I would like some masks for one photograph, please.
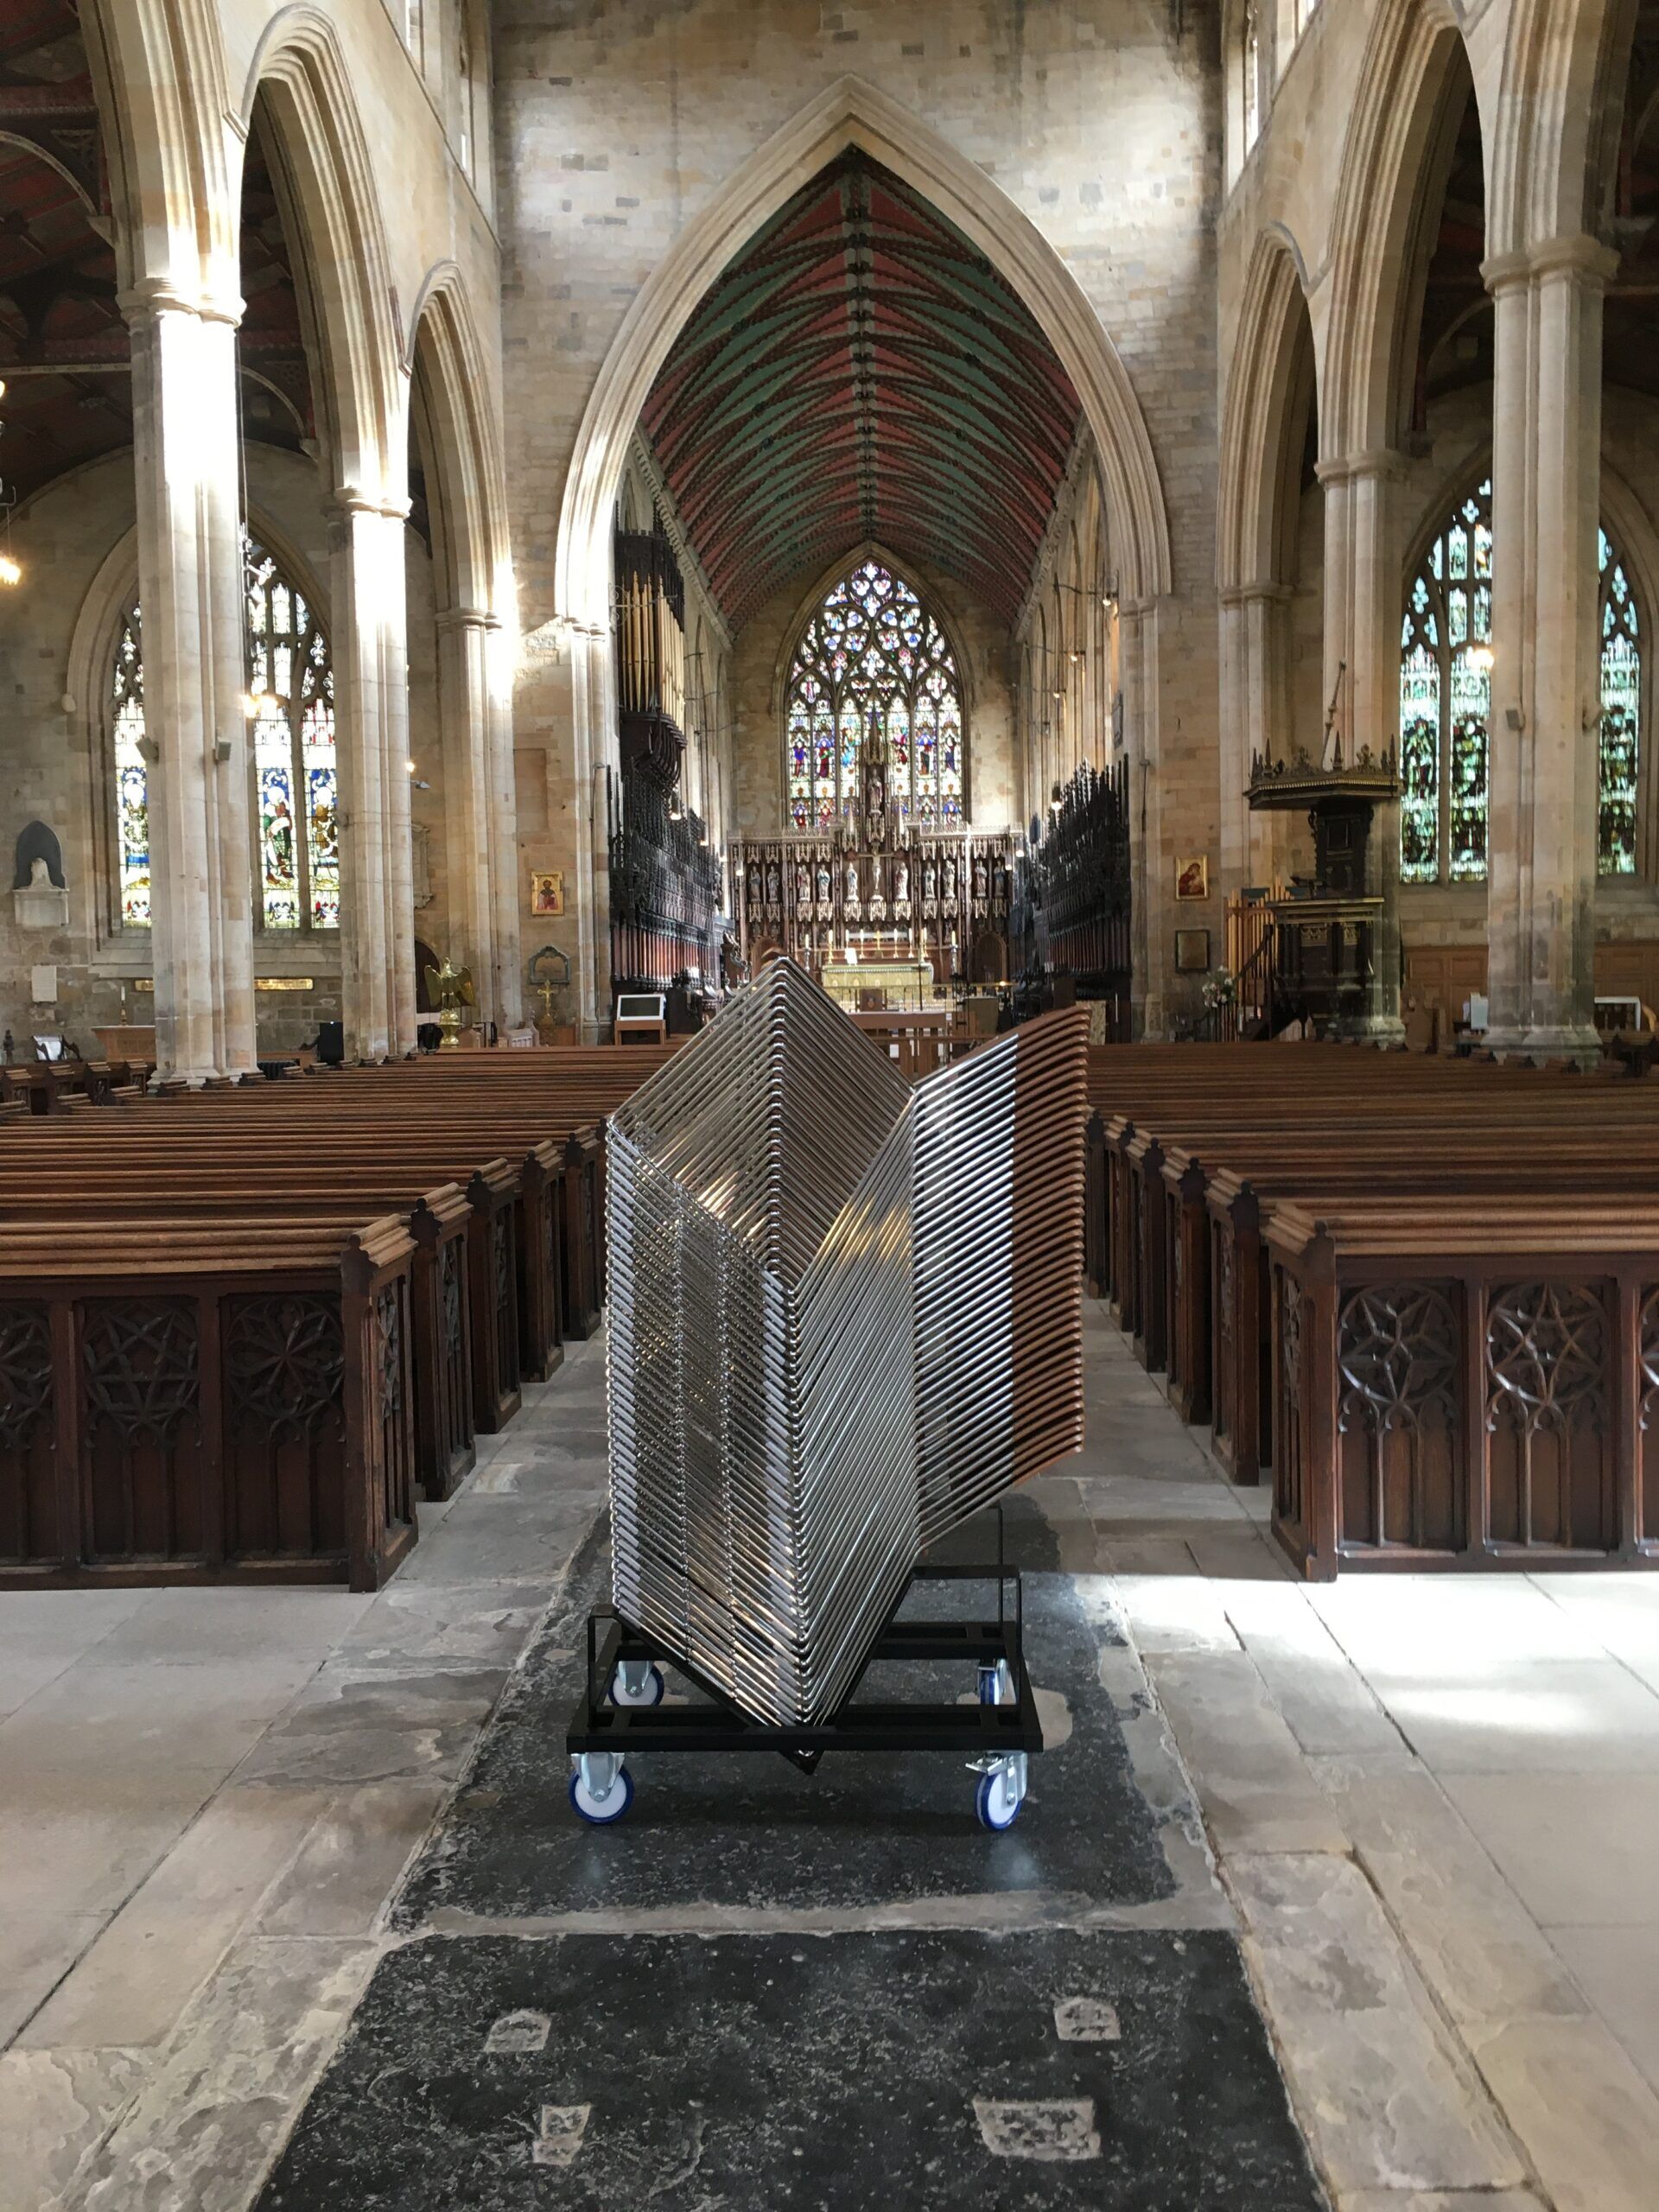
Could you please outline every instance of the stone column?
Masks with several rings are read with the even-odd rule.
[[[341,775],[342,963],[343,1006],[348,1056],[367,1060],[401,1056],[416,1046],[412,858],[408,759],[408,689],[404,529],[406,507],[345,493],[339,498],[332,563],[333,645]]]
[[[499,618],[491,617],[484,635],[484,659],[488,709],[486,755],[490,865],[493,906],[493,991],[497,1020],[504,1028],[523,1027],[525,1016],[521,917],[527,906],[528,882],[520,861],[517,825],[517,804],[512,711],[512,669],[507,634]]]
[[[121,298],[131,334],[139,595],[143,616],[157,1081],[192,1084],[251,1070],[255,1063],[248,739],[242,701],[245,688],[235,345],[239,304],[194,302],[151,280]]]
[[[476,982],[479,1023],[500,1022],[495,941],[494,882],[491,832],[493,795],[490,761],[492,709],[488,652],[493,617],[472,609],[451,609],[437,614],[440,715],[443,771],[444,833],[451,960],[469,967]]]
[[[1222,687],[1221,891],[1233,896],[1246,884],[1266,884],[1281,870],[1287,843],[1286,817],[1271,812],[1251,812],[1245,796],[1253,756],[1284,757],[1293,741],[1289,673],[1289,611],[1294,591],[1289,585],[1262,581],[1230,588],[1221,594]]]
[[[1169,982],[1173,956],[1173,850],[1166,849],[1163,832],[1159,753],[1158,601],[1123,601],[1120,608],[1125,729],[1128,760],[1128,802],[1132,884],[1132,1015],[1135,1035],[1154,1042],[1167,1036]]]
[[[1495,301],[1493,671],[1490,734],[1488,897],[1490,1043],[1498,1052],[1599,1058],[1592,1014],[1599,714],[1599,585],[1602,298],[1618,257],[1588,236],[1573,236],[1488,262],[1482,271]]]
[[[1325,700],[1337,697],[1337,722],[1345,761],[1351,763],[1366,751],[1377,761],[1398,747],[1400,636],[1403,586],[1393,490],[1404,470],[1401,455],[1387,449],[1323,462],[1319,471],[1325,494]],[[1371,828],[1368,892],[1383,901],[1373,942],[1374,979],[1370,1010],[1357,1026],[1357,1033],[1388,1043],[1402,1041],[1399,905],[1399,810],[1396,804],[1377,808]]]

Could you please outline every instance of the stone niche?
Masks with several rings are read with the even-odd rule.
[[[68,899],[59,840],[49,828],[37,821],[29,823],[16,839],[13,899],[15,923],[19,929],[32,931],[63,930],[69,925]]]

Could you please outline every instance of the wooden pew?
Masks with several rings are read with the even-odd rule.
[[[594,1125],[664,1056],[643,1051],[628,1055],[512,1054],[511,1079],[492,1072],[456,1081],[438,1062],[129,1103],[115,1116],[91,1113],[13,1122],[0,1148],[0,1306],[29,1342],[40,1319],[33,1267],[54,1238],[75,1256],[76,1287],[54,1304],[47,1332],[74,1344],[89,1315],[140,1300],[143,1252],[186,1249],[202,1267],[221,1249],[246,1264],[232,1294],[253,1298],[259,1252],[280,1255],[298,1236],[338,1246],[382,1206],[395,1220],[407,1255],[398,1294],[407,1387],[400,1399],[410,1482],[443,1497],[472,1462],[474,1425],[497,1426],[518,1407],[521,1372],[545,1373],[558,1362],[568,1310],[574,1334],[595,1327],[603,1295],[602,1145]],[[30,1418],[27,1452],[0,1427],[1,1583],[120,1573],[106,1513],[96,1531],[57,1503],[49,1516],[70,1537],[42,1562],[39,1452],[47,1451],[53,1472],[78,1462],[72,1396],[60,1384]],[[188,1541],[125,1562],[142,1580],[266,1575],[257,1547],[226,1541],[168,1504]],[[387,1572],[413,1535],[372,1547],[358,1538],[342,1555],[323,1514],[296,1552],[291,1524],[278,1551],[283,1573],[315,1576]],[[245,1520],[234,1452],[215,1428],[220,1519]],[[193,1491],[194,1472],[159,1475],[145,1463],[143,1497]],[[356,1496],[373,1471],[360,1457],[338,1474],[345,1495]],[[135,1547],[153,1534],[156,1507],[124,1524]],[[253,1188],[270,1192],[253,1238],[247,1204]],[[207,1429],[228,1401],[203,1384]],[[205,1290],[196,1287],[195,1341],[206,1341]],[[0,1405],[16,1399],[0,1346]],[[500,1067],[507,1056],[478,1054],[468,1066]]]
[[[0,1587],[105,1583],[344,1580],[359,1591],[379,1587],[415,1541],[412,1387],[409,1291],[415,1244],[396,1217],[340,1226],[279,1224],[246,1215],[206,1223],[154,1217],[136,1227],[66,1218],[0,1227],[0,1367],[6,1403],[0,1451]]]
[[[1351,1472],[1339,1478],[1328,1434],[1315,1423],[1308,1456],[1287,1471],[1279,1462],[1301,1433],[1276,1415],[1283,1395],[1283,1318],[1270,1251],[1281,1218],[1371,1205],[1404,1220],[1416,1206],[1440,1220],[1445,1256],[1457,1239],[1446,1224],[1466,1222],[1472,1239],[1488,1219],[1529,1223],[1536,1259],[1572,1252],[1586,1221],[1611,1221],[1621,1202],[1630,1209],[1630,1247],[1659,1278],[1659,1094],[1627,1082],[1317,1047],[1294,1052],[1114,1047],[1093,1056],[1096,1116],[1090,1130],[1090,1280],[1106,1293],[1149,1367],[1166,1369],[1171,1398],[1187,1419],[1212,1423],[1212,1447],[1235,1479],[1254,1480],[1265,1463],[1275,1469],[1275,1527],[1306,1573],[1398,1560],[1403,1553],[1396,1526],[1373,1496],[1367,1537]],[[1577,1559],[1647,1558],[1630,1465],[1624,1465],[1617,1543],[1606,1513],[1593,1525],[1603,1541],[1567,1547]],[[1471,1505],[1458,1525],[1481,1559],[1527,1560],[1553,1546],[1535,1535],[1489,1540],[1479,1532],[1520,1524]],[[1408,1527],[1437,1532],[1435,1543],[1404,1541],[1403,1555],[1421,1560],[1461,1557],[1462,1543],[1447,1548],[1444,1512],[1426,1521],[1420,1503]],[[1460,1282],[1477,1263],[1464,1254]]]

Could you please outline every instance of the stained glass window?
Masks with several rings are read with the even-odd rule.
[[[245,540],[250,720],[257,923],[266,930],[331,929],[340,925],[340,887],[334,683],[327,641],[311,607],[265,548]],[[145,734],[141,627],[136,607],[118,639],[112,683],[113,739],[121,913],[124,923],[138,926],[150,921],[150,874],[147,774],[141,743]]]
[[[1401,873],[1404,882],[1478,881],[1486,878],[1491,651],[1491,486],[1489,480],[1457,505],[1433,542],[1408,596],[1402,639],[1400,770],[1402,788]],[[1641,634],[1636,598],[1622,557],[1604,529],[1599,535],[1601,636],[1598,836],[1598,868],[1602,875],[1634,874],[1637,864],[1637,829],[1643,711]]]
[[[1407,883],[1484,881],[1487,873],[1488,769],[1491,664],[1491,486],[1489,480],[1457,505],[1434,538],[1408,593],[1402,630],[1400,699],[1401,875]]]
[[[791,663],[785,703],[785,764],[790,823],[798,830],[823,830],[852,816],[860,800],[860,749],[872,745],[886,748],[890,796],[904,817],[920,825],[962,822],[964,806],[966,740],[959,679],[951,650],[939,626],[906,583],[877,562],[866,561],[829,591],[804,633]]]
[[[1598,537],[1600,583],[1600,702],[1598,832],[1598,866],[1600,875],[1633,875],[1637,867],[1637,817],[1642,714],[1642,671],[1637,609],[1624,566],[1604,528]]]
[[[333,678],[327,640],[308,603],[266,550],[250,539],[245,548],[251,738],[255,785],[256,868],[263,925],[266,929],[335,928],[340,920],[337,782]]]
[[[136,606],[124,624],[117,646],[112,682],[112,717],[120,919],[124,925],[145,926],[150,923],[150,867],[147,771],[141,747],[145,733],[140,610]]]

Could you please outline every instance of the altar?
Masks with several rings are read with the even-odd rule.
[[[849,960],[832,957],[824,961],[818,977],[826,993],[849,1013],[861,1011],[923,1011],[936,996],[935,974],[931,962],[899,959]]]
[[[1009,831],[977,832],[960,819],[918,818],[892,803],[892,765],[873,731],[860,753],[859,797],[831,823],[767,837],[735,837],[729,849],[730,895],[741,959],[751,974],[779,953],[798,961],[848,1011],[919,1011],[948,999],[964,984],[999,984],[1007,976],[1014,839]]]

